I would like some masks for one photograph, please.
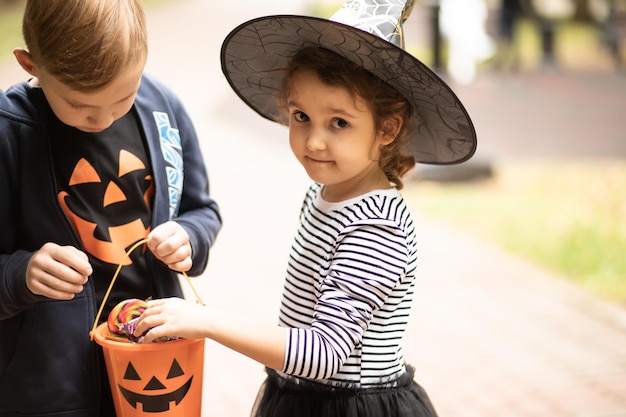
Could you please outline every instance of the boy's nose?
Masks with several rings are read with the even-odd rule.
[[[91,127],[98,130],[104,130],[110,126],[113,122],[115,120],[112,114],[104,113],[96,113],[98,114],[93,114],[88,117],[88,121],[90,126]]]

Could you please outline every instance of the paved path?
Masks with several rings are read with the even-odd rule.
[[[418,281],[412,321],[406,339],[406,358],[417,367],[417,378],[430,394],[442,417],[626,417],[626,310],[592,297],[565,281],[443,224],[425,220],[416,212],[420,239],[422,280]],[[271,322],[276,320],[283,273],[302,195],[309,181],[288,150],[286,130],[254,115],[230,91],[219,69],[219,46],[228,31],[246,19],[266,14],[298,12],[303,3],[293,0],[208,2],[203,0],[183,0],[151,10],[149,17],[151,48],[148,69],[179,91],[198,127],[212,182],[212,193],[221,205],[225,225],[211,256],[211,263],[204,277],[195,281],[205,302]],[[606,156],[626,158],[626,130],[623,118],[626,98],[626,79],[608,74],[567,74],[485,77],[470,86],[458,86],[457,93],[464,100],[478,127],[480,146],[477,157],[501,161],[511,158]],[[204,380],[204,417],[246,417],[264,373],[259,364],[208,341]],[[0,89],[25,76],[12,63],[0,67]]]

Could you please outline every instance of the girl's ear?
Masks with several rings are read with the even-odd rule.
[[[393,142],[397,136],[402,126],[402,118],[398,116],[391,116],[386,119],[382,122],[381,136],[383,145],[387,145]]]
[[[35,65],[29,52],[21,48],[15,48],[13,53],[17,61],[22,68],[28,73],[32,76],[36,76],[36,70]]]

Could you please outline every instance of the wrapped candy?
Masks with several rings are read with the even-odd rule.
[[[143,335],[138,337],[134,335],[134,331],[139,318],[148,306],[148,300],[142,300],[133,298],[124,300],[119,303],[113,308],[109,314],[107,322],[107,326],[111,335],[115,337],[128,339],[133,343],[143,343]],[[179,339],[175,337],[164,336],[153,341],[156,342],[164,342]]]
[[[109,314],[107,322],[107,326],[111,334],[116,336],[127,337],[132,341],[137,342],[138,340],[133,333],[138,319],[148,306],[148,301],[133,298],[124,300],[119,303],[113,308]]]

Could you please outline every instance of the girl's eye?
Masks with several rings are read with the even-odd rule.
[[[85,106],[73,104],[69,103],[71,104],[69,104],[72,109],[78,110],[83,108]]]
[[[294,119],[299,122],[305,122],[309,120],[308,116],[304,113],[300,111],[295,111],[293,114]]]
[[[332,128],[333,127],[337,129],[344,129],[348,127],[349,125],[347,121],[343,119],[340,118],[338,119],[333,120],[332,124]]]

